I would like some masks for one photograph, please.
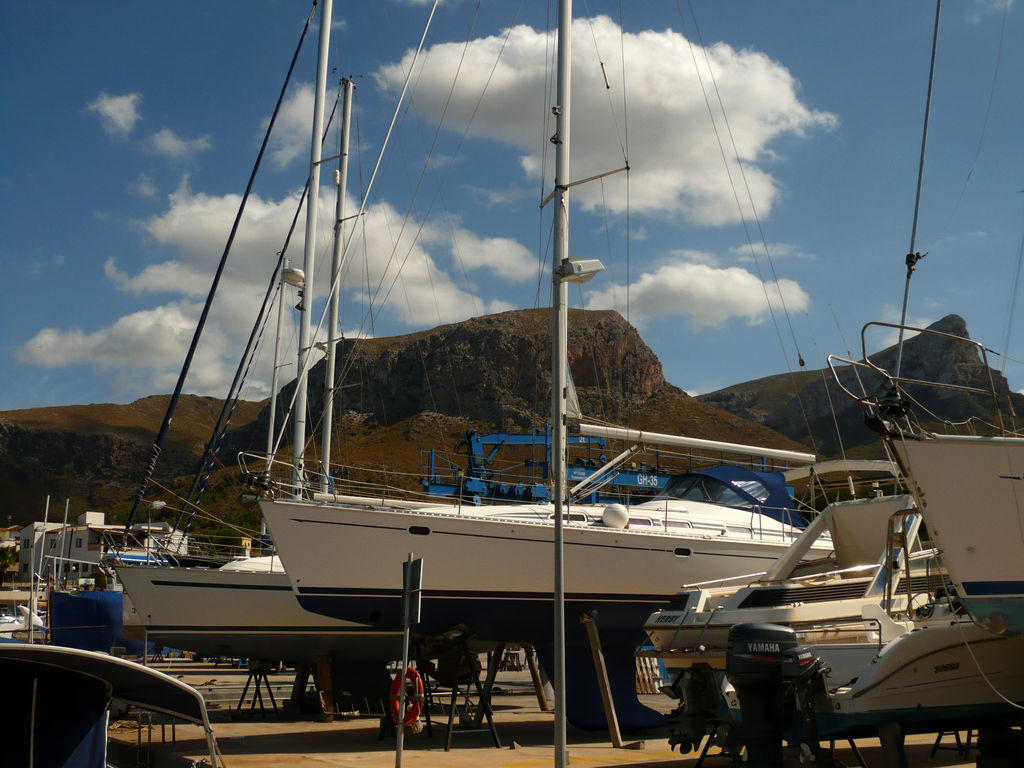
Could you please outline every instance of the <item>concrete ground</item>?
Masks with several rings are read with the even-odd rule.
[[[230,716],[246,678],[247,670],[172,662],[156,666],[202,689],[213,705],[210,711],[215,736],[226,768],[358,767],[377,768],[396,766],[395,733],[379,738],[379,716],[339,716],[332,722],[317,722],[308,715],[297,717],[286,711],[279,720],[269,710],[264,718],[248,709],[252,689],[238,720]],[[494,697],[495,722],[502,748],[495,748],[488,732],[455,732],[451,752],[444,751],[446,717],[437,714],[433,734],[406,732],[401,765],[417,768],[523,768],[553,765],[553,714],[541,711],[526,674],[517,673],[499,674]],[[141,732],[134,717],[111,725],[111,756],[121,764],[144,765],[154,768],[188,766],[207,756],[206,743],[199,726],[177,724],[174,729],[155,720],[151,728],[144,719]],[[697,763],[697,754],[682,756],[668,748],[668,731],[645,733],[641,742],[625,738],[630,748],[613,748],[606,733],[583,732],[569,726],[567,740],[571,764],[598,768],[602,766],[645,766],[649,768],[687,768]],[[966,758],[953,749],[940,749],[934,758],[929,756],[936,735],[908,736],[906,753],[910,767],[975,766],[976,752]],[[878,741],[865,739],[856,743],[868,767],[884,765]],[[292,677],[272,674],[271,681],[279,706],[286,698]],[[844,743],[837,746],[837,757],[850,767],[858,761]],[[646,704],[664,710],[672,705],[666,697],[656,695],[643,697]],[[708,757],[705,766],[730,766],[730,761]],[[796,754],[787,755],[787,765],[799,765]],[[953,745],[953,736],[946,736],[942,745]]]

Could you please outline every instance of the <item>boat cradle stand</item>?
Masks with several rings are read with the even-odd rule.
[[[268,677],[268,673],[276,671],[277,663],[266,660],[249,660],[249,673],[241,695],[235,708],[231,714],[234,719],[242,715],[244,703],[250,686],[255,681],[255,687],[249,709],[249,716],[253,715],[258,702],[260,717],[265,717],[266,713],[261,686],[265,688],[274,712],[275,717],[281,717],[275,700]]]
[[[451,645],[439,657],[436,665],[426,656],[427,650],[421,640],[416,641],[415,650],[417,661],[417,667],[425,681],[425,703],[424,708],[427,736],[432,736],[432,722],[431,715],[435,693],[442,688],[449,687],[451,692],[446,732],[445,751],[450,751],[454,733],[490,732],[495,748],[501,749],[501,743],[495,726],[490,702],[495,677],[503,662],[505,654],[505,644],[500,644],[490,656],[485,682],[481,684],[480,676],[481,668],[477,654],[469,650],[466,635],[459,634]],[[460,693],[464,696],[464,702],[468,705],[471,685],[475,687],[477,698],[477,706],[471,720],[456,728],[456,715]],[[484,717],[487,722],[487,728],[481,727]]]

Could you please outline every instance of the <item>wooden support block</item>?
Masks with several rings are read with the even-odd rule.
[[[546,697],[544,693],[544,686],[539,669],[535,651],[532,645],[524,645],[523,647],[535,692],[540,710],[544,712],[548,712],[553,710],[553,704]]]
[[[290,698],[290,704],[297,710],[300,710],[311,671],[309,663],[298,663],[295,668],[295,676],[292,687]]]
[[[322,714],[325,722],[329,722],[333,721],[335,710],[335,704],[333,694],[331,671],[331,660],[328,658],[322,658],[317,660],[317,681]]]
[[[579,620],[585,625],[589,640],[597,678],[613,747],[618,748],[624,747],[613,702],[609,680],[596,624],[590,616],[584,615]]]

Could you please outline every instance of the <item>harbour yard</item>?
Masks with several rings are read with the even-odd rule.
[[[394,732],[380,736],[380,714],[351,712],[326,722],[284,707],[294,677],[289,670],[267,676],[282,714],[277,718],[264,691],[264,712],[251,708],[252,686],[238,713],[233,713],[247,678],[247,669],[176,659],[152,665],[198,688],[207,700],[223,764],[229,768],[288,768],[306,766],[378,768],[396,766]],[[503,671],[497,676],[493,701],[496,729],[502,746],[496,749],[488,731],[454,732],[450,751],[445,751],[447,713],[433,713],[433,734],[405,732],[402,765],[423,768],[527,768],[553,765],[553,714],[541,711],[527,671]],[[133,712],[111,724],[110,756],[120,763],[172,768],[192,765],[206,757],[206,742],[198,726],[137,719]],[[698,764],[699,754],[681,755],[670,747],[667,729],[624,735],[625,748],[614,748],[606,732],[589,732],[570,728],[568,737],[569,763],[596,768],[608,767],[689,768]],[[907,765],[934,768],[975,766],[976,750],[957,752],[954,734],[946,734],[935,751],[937,734],[921,734],[906,737]],[[866,765],[886,764],[878,739],[858,739],[855,743]],[[848,743],[838,743],[835,756],[846,765],[857,765],[857,758]],[[667,712],[673,703],[661,694],[643,695],[644,704]],[[728,764],[712,748],[704,764],[712,767]],[[791,749],[786,756],[786,765],[800,765],[797,753]],[[966,743],[967,732],[960,732],[960,743]]]

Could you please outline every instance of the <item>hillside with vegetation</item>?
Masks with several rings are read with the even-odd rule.
[[[407,489],[416,488],[424,471],[422,451],[434,448],[441,461],[464,467],[467,462],[462,444],[467,432],[522,431],[547,424],[550,399],[550,311],[524,310],[481,317],[395,338],[347,340],[341,345],[331,459],[337,476]],[[169,397],[156,395],[126,405],[94,404],[0,412],[0,485],[5,503],[0,515],[19,525],[40,518],[47,493],[60,503],[69,497],[72,516],[86,510],[104,511],[110,521],[124,520],[150,456],[150,447],[163,417]],[[632,326],[614,311],[574,311],[570,313],[570,367],[584,414],[623,426],[725,441],[806,451],[804,445],[748,419],[693,399],[664,380],[661,363]],[[198,527],[227,533],[234,525],[254,527],[258,519],[255,505],[241,501],[245,491],[236,460],[240,450],[260,455],[265,446],[270,401],[241,403],[235,411],[230,430],[213,462],[214,470],[201,503],[205,515]],[[146,500],[166,502],[160,514],[174,523],[223,403],[215,398],[184,396],[174,420]],[[310,386],[308,465],[317,465],[324,386]],[[322,362],[311,373],[311,382],[323,382]],[[294,383],[284,386],[280,403],[290,401]]]

